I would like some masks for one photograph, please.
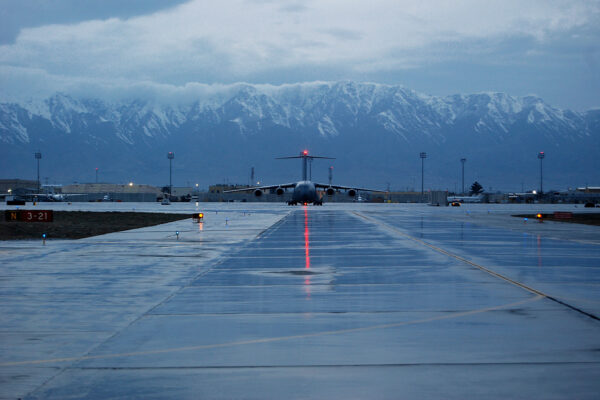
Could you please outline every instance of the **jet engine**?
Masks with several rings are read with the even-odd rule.
[[[328,187],[326,190],[326,194],[329,196],[333,196],[335,192],[335,191],[332,187]]]
[[[284,194],[284,189],[280,187],[279,187],[277,188],[276,189],[276,194],[280,196]]]
[[[254,195],[257,197],[261,197],[263,195],[263,191],[259,189],[257,189],[254,191]]]
[[[347,191],[347,193],[349,197],[353,197],[356,196],[356,190],[352,189],[351,189]]]

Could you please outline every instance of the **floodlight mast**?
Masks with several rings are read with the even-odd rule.
[[[462,158],[460,159],[462,166],[462,189],[461,193],[464,195],[465,191],[464,180],[464,173],[465,163],[467,160],[466,158]]]
[[[544,157],[545,157],[545,153],[542,151],[540,151],[537,156],[540,161],[540,198],[543,194],[543,170],[542,166]]]
[[[167,157],[169,160],[170,169],[169,184],[169,197],[171,197],[172,193],[172,161],[174,158],[174,153],[172,152],[168,152]]]
[[[420,155],[420,157],[422,161],[422,176],[421,195],[421,200],[423,203],[424,199],[424,160],[427,156],[426,152],[421,152]]]
[[[40,160],[42,157],[42,156],[41,152],[37,151],[39,152],[34,153],[35,158],[37,161],[37,193],[40,193]]]

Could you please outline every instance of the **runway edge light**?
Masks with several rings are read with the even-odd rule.
[[[203,222],[204,214],[205,213],[199,212],[192,214],[193,223],[194,222],[199,222],[197,223]]]

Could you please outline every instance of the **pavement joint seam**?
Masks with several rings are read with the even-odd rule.
[[[52,363],[71,362],[128,357],[203,350],[248,345],[278,342],[292,340],[333,335],[345,334],[406,326],[452,319],[467,316],[508,308],[512,308],[520,305],[541,300],[545,297],[539,295],[512,303],[455,313],[407,321],[336,330],[316,332],[304,334],[263,338],[221,343],[161,349],[124,353],[104,354],[73,357],[0,363],[0,367],[24,365],[36,365]]]

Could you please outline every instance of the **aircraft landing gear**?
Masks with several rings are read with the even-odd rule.
[[[296,201],[295,201],[289,200],[291,201],[287,201],[287,204],[291,206],[294,206],[299,204],[303,205],[307,205],[310,203],[299,203]],[[322,206],[323,204],[323,202],[321,201],[316,201],[311,203],[314,205],[317,206]]]

